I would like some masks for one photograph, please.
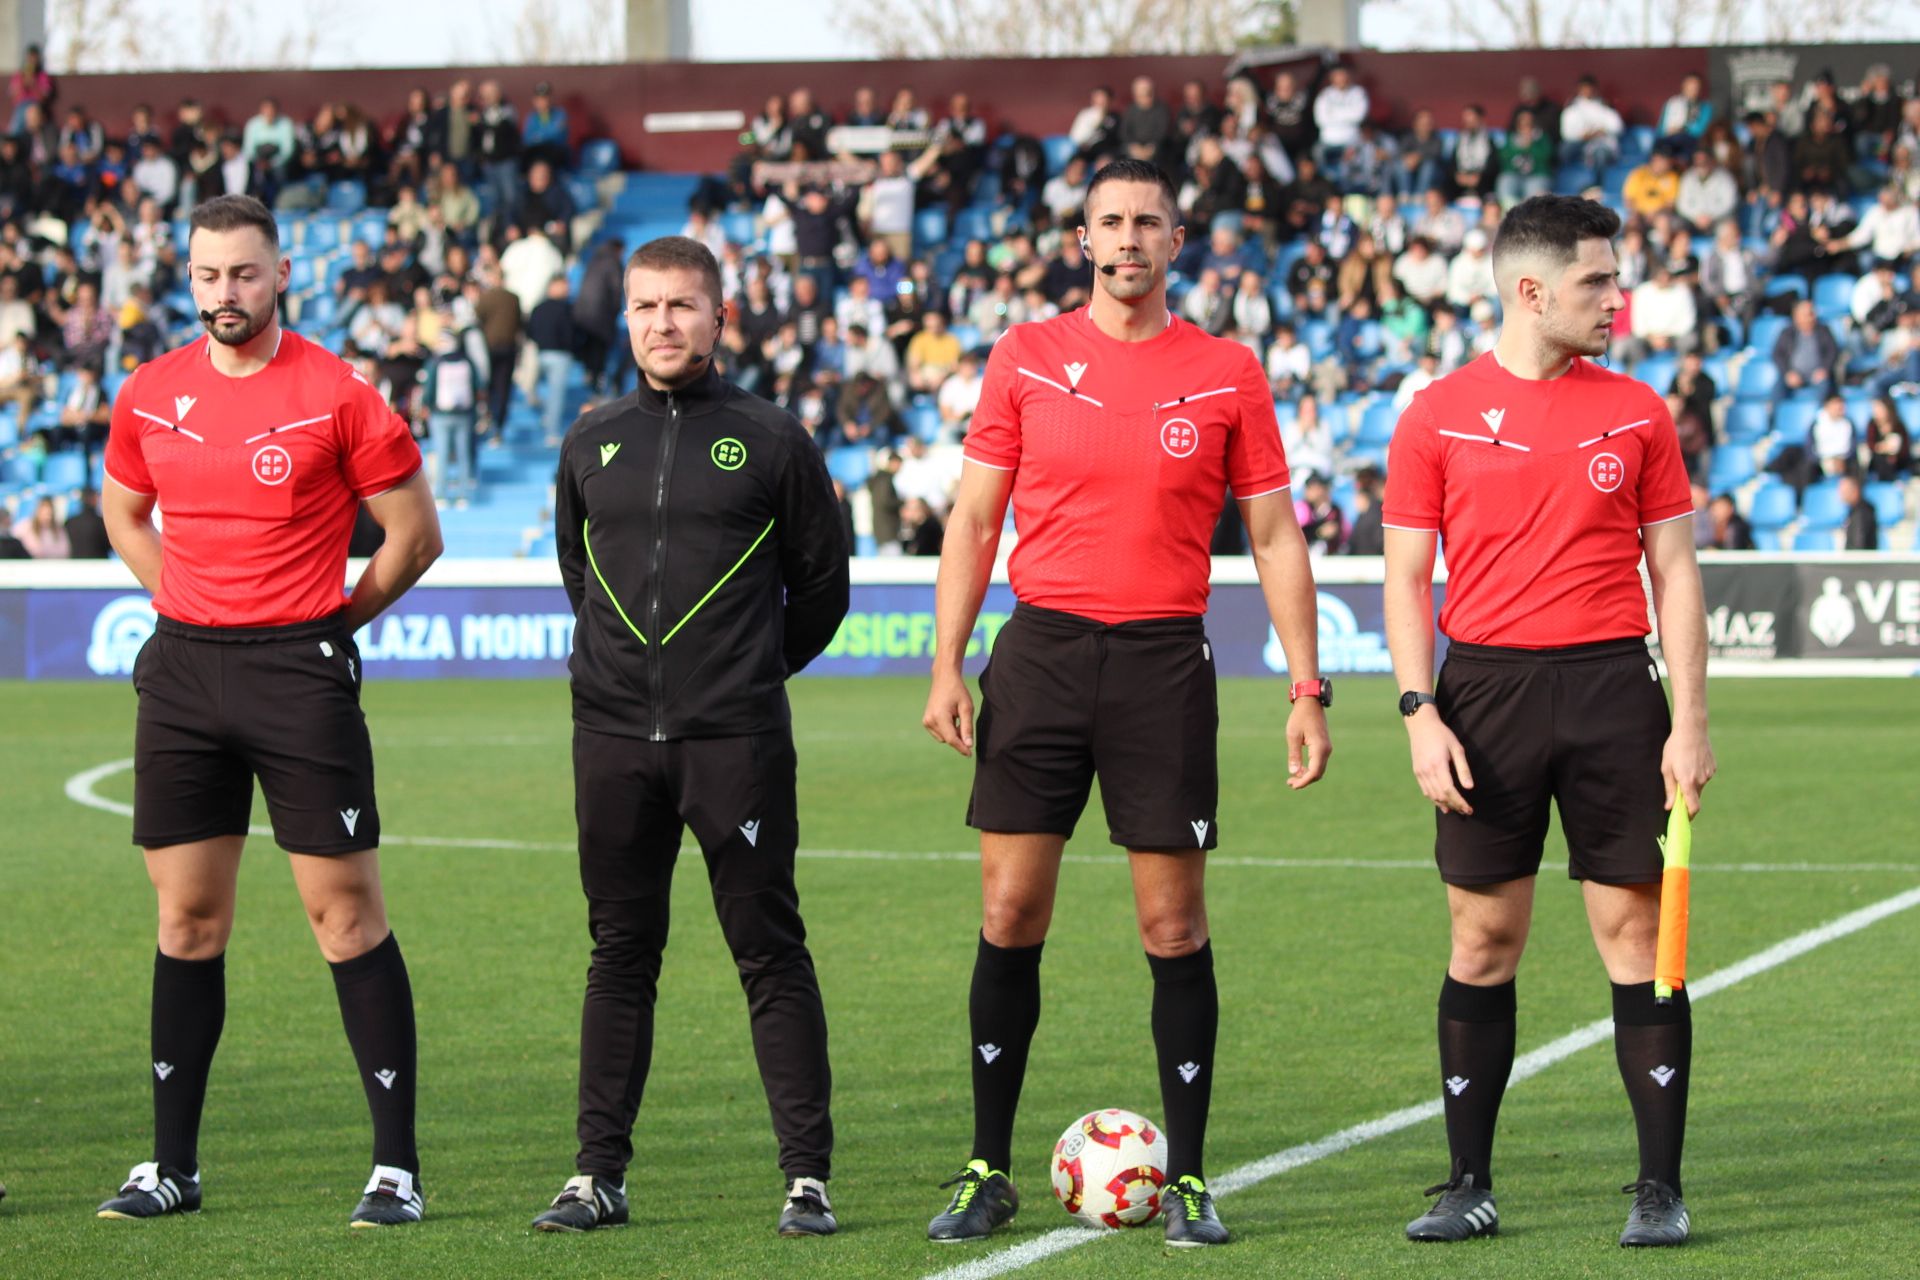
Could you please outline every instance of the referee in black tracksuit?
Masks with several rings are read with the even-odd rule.
[[[691,239],[673,236],[647,243],[629,259],[624,286],[632,346],[643,376],[637,390],[580,418],[563,443],[555,504],[559,566],[577,619],[572,671],[576,800],[581,869],[594,945],[583,1014],[576,1175],[534,1226],[569,1232],[624,1222],[631,1135],[650,1062],[656,984],[668,931],[670,881],[684,826],[690,826],[706,857],[716,910],[748,1000],[753,1040],[789,1187],[778,1225],[782,1235],[827,1235],[836,1229],[826,1191],[832,1142],[826,1021],[795,892],[795,755],[784,681],[825,649],[849,606],[848,553],[823,456],[793,417],[720,378],[710,361],[724,323],[719,269],[709,250]]]

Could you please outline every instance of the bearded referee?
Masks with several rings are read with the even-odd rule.
[[[632,350],[642,375],[636,390],[581,417],[562,443],[555,512],[560,573],[578,620],[571,662],[578,853],[593,945],[582,1018],[575,1174],[533,1225],[541,1231],[574,1232],[623,1224],[629,1216],[625,1177],[633,1152],[631,1135],[650,1068],[656,986],[668,934],[670,889],[684,829],[690,827],[704,854],[716,912],[746,995],[754,1049],[772,1116],[785,1188],[777,1229],[782,1236],[821,1236],[838,1229],[827,1191],[833,1141],[826,1020],[796,890],[796,761],[785,682],[827,647],[849,606],[849,568],[837,503],[822,454],[792,415],[731,385],[712,366],[725,321],[718,261],[698,240],[671,236],[644,244],[627,262],[624,294]]]
[[[1595,943],[1611,982],[1616,1054],[1637,1129],[1640,1163],[1622,1246],[1674,1246],[1689,1236],[1680,1169],[1691,1061],[1691,1014],[1684,989],[1663,1005],[1653,993],[1665,811],[1678,802],[1694,813],[1716,766],[1707,731],[1705,614],[1691,531],[1689,487],[1674,426],[1659,394],[1591,362],[1606,352],[1622,297],[1612,243],[1621,222],[1600,203],[1542,195],[1509,210],[1497,233],[1493,263],[1504,314],[1496,348],[1415,396],[1392,438],[1385,503],[1386,619],[1416,780],[1437,811],[1436,858],[1450,908],[1452,949],[1438,1004],[1440,1075],[1452,1169],[1433,1207],[1406,1228],[1414,1241],[1454,1241],[1498,1232],[1490,1162],[1496,1117],[1515,1056],[1516,970],[1525,946],[1551,803],[1556,804]],[[1436,687],[1430,588],[1437,539],[1444,541],[1449,580],[1439,624],[1451,643]],[[1672,690],[1671,712],[1646,644],[1648,603],[1638,567],[1644,556]]]
[[[196,1135],[225,1010],[224,960],[256,777],[322,954],[330,962],[343,1020],[373,1117],[373,1172],[350,1225],[369,1227],[417,1222],[423,1212],[415,1137],[415,1023],[407,969],[386,915],[378,864],[380,822],[354,633],[402,595],[442,551],[439,526],[417,448],[404,420],[341,359],[279,326],[276,306],[290,275],[271,212],[250,196],[222,196],[199,205],[192,214],[188,274],[207,337],[138,368],[117,395],[108,445],[103,515],[114,548],[152,595],[159,622],[132,671],[138,698],[133,832],[159,901],[151,1032],[155,1147],[98,1216],[133,1220],[198,1210],[203,1202]],[[348,540],[362,502],[386,531],[385,542],[343,600]]]
[[[1206,851],[1217,845],[1216,691],[1212,650],[1202,625],[1209,589],[1209,539],[1229,488],[1245,521],[1269,613],[1295,678],[1287,727],[1290,786],[1303,788],[1323,775],[1330,749],[1324,711],[1332,690],[1317,674],[1317,600],[1268,386],[1253,354],[1168,314],[1166,274],[1183,241],[1172,182],[1153,164],[1122,159],[1099,170],[1088,189],[1081,244],[1097,267],[1091,305],[1051,320],[1014,326],[995,344],[971,430],[937,584],[937,649],[924,728],[977,764],[967,822],[980,830],[984,913],[969,1003],[975,1129],[972,1150],[948,1209],[929,1224],[933,1241],[980,1239],[1013,1217],[1019,1200],[1009,1172],[1015,1112],[1040,1008],[1040,963],[1065,846],[1099,777],[1110,839],[1128,850],[1139,931],[1153,982],[1151,1019],[1168,1141],[1166,1240],[1201,1247],[1228,1240],[1205,1184],[1202,1156],[1213,1075],[1218,1003],[1203,888]],[[1008,565],[1017,604],[982,674],[978,730],[961,663],[986,589],[1010,500],[1021,536]]]

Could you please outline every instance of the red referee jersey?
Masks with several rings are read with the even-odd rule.
[[[104,465],[109,478],[132,493],[155,497],[163,519],[162,582],[153,602],[158,613],[190,624],[241,627],[291,624],[321,618],[342,608],[347,548],[360,501],[394,488],[419,471],[421,455],[404,420],[343,360],[296,334],[284,331],[267,367],[245,378],[227,377],[213,368],[205,338],[139,367],[124,383],[116,399]]]
[[[1010,583],[1021,602],[1109,622],[1204,614],[1208,597],[1211,536],[1229,488],[1241,499],[1277,492],[1290,485],[1269,389],[1256,357],[1242,344],[1214,338],[1177,317],[1152,340],[1128,344],[1101,333],[1085,308],[1052,319],[1013,326],[994,346],[965,443],[965,456],[979,465],[1016,472],[1011,498],[1019,540],[1009,560]]]
[[[1506,371],[1490,352],[1418,393],[1401,417],[1390,446],[1382,524],[1390,528],[1439,532],[1449,579],[1439,627],[1452,641],[1520,648],[1547,648],[1647,635],[1648,602],[1639,573],[1642,527],[1691,515],[1691,496],[1675,428],[1662,398],[1643,383],[1575,358],[1568,372],[1549,381],[1524,380]]]

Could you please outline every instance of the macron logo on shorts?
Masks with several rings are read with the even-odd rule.
[[[359,808],[341,810],[340,814],[349,836],[355,835],[357,823],[361,813]]]
[[[757,847],[757,837],[761,824],[761,820],[753,820],[740,825],[739,829],[751,847]]]
[[[1210,822],[1205,820],[1194,820],[1189,823],[1196,835],[1196,847],[1204,847],[1207,832],[1210,826]]]

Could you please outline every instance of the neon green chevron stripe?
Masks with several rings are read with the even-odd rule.
[[[583,520],[582,536],[589,565],[616,611],[632,632],[644,644],[648,643],[646,637],[628,616],[615,594],[598,568],[591,546],[589,534],[590,519]]]
[[[774,527],[774,521],[770,520],[768,524],[736,562],[671,630],[660,640],[663,646],[671,640],[720,589],[737,571],[753,553]]]

